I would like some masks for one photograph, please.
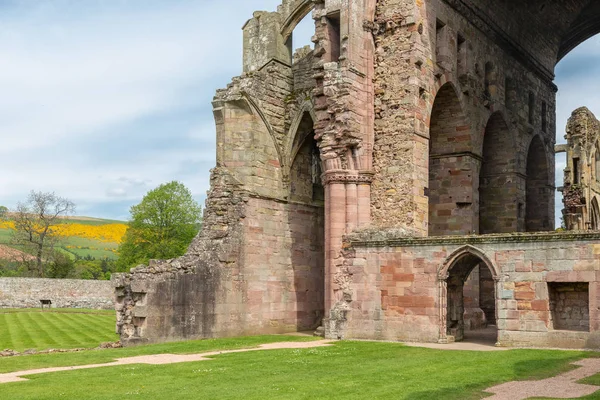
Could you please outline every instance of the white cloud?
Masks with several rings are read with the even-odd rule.
[[[174,179],[183,181],[200,199],[209,187],[208,170],[214,165],[215,135],[210,102],[216,88],[225,86],[231,78],[241,72],[242,25],[256,9],[265,8],[274,10],[279,1],[269,0],[203,1],[199,0],[83,2],[53,0],[17,3],[4,8],[0,16],[0,85],[3,94],[0,98],[0,152],[3,162],[0,168],[1,203],[12,207],[32,189],[56,192],[75,201],[83,209],[106,210],[106,217],[125,216],[129,205],[137,203],[149,188]],[[116,210],[110,205],[119,203],[122,209]]]

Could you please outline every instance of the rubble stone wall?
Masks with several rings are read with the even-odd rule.
[[[0,278],[0,308],[36,308],[41,306],[40,300],[51,300],[53,308],[75,308],[98,309],[114,309],[114,289],[110,281],[59,279],[21,278]]]
[[[550,69],[516,61],[518,51],[512,51],[492,34],[484,34],[477,29],[480,19],[458,4],[464,1],[435,1],[385,0],[377,2],[375,39],[376,49],[375,72],[375,143],[373,156],[375,174],[371,199],[373,222],[376,226],[406,228],[423,236],[432,235],[478,233],[482,226],[487,233],[525,231],[528,151],[534,138],[541,139],[543,155],[548,165],[553,165],[555,136],[555,88],[548,76]],[[537,208],[544,210],[544,231],[553,227],[553,168],[547,168],[545,185],[535,192]],[[499,223],[478,220],[494,214],[493,209],[501,206],[489,202],[495,186],[500,190],[507,181],[511,185],[503,196]],[[487,146],[487,154],[502,153],[502,163],[496,163],[495,170],[480,179],[483,162],[494,161],[485,155]],[[480,215],[480,182],[486,190],[484,216]],[[466,1],[475,4],[484,16],[489,11],[488,2]],[[492,136],[502,126],[502,143]],[[438,126],[452,127],[453,131],[449,137]],[[513,45],[523,38],[516,34]],[[499,18],[510,14],[499,12]]]

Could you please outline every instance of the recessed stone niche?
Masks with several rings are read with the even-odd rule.
[[[554,329],[559,330],[582,331],[589,331],[589,283],[585,282],[553,282],[548,284],[550,302],[550,309]]]

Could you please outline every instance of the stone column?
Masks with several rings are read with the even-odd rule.
[[[323,183],[326,195],[325,206],[325,319],[330,318],[331,310],[342,303],[352,300],[341,282],[345,281],[343,267],[342,253],[343,239],[344,235],[349,233],[359,227],[366,226],[370,221],[370,185],[373,174],[347,170],[329,170],[323,174]]]

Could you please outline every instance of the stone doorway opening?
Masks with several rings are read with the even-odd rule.
[[[318,144],[314,137],[314,121],[310,112],[306,111],[301,115],[292,145],[290,155],[288,219],[291,261],[291,272],[293,276],[293,284],[289,296],[296,304],[289,313],[295,316],[297,331],[313,331],[321,326],[324,313],[325,289],[324,285],[325,225],[325,216],[324,211],[325,197],[321,177],[323,168]]]
[[[445,294],[445,315],[441,323],[445,328],[442,334],[446,336],[444,341],[449,342],[467,341],[478,343],[495,344],[497,340],[496,283],[496,273],[482,257],[467,251],[456,258],[450,265],[445,282],[446,289]]]

